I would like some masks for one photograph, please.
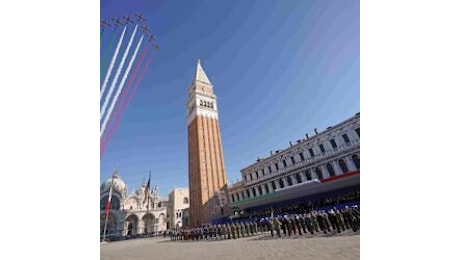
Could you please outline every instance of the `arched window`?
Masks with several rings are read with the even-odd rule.
[[[306,170],[305,173],[305,174],[307,181],[313,180],[312,179],[312,178],[310,170]]]
[[[320,167],[317,167],[315,170],[317,176],[319,180],[322,180],[323,178],[322,172]]]
[[[250,194],[249,190],[250,189],[246,190],[246,194],[247,196],[245,197],[250,198]]]
[[[274,181],[271,182],[273,192],[275,189],[276,191],[276,185]]]
[[[288,186],[292,186],[293,184],[291,177],[293,176],[287,176],[287,179],[286,177],[288,184]]]
[[[256,197],[256,190],[254,186],[252,189],[253,196]]]
[[[231,195],[232,201],[233,202],[235,202],[235,198],[234,194]]]
[[[279,179],[279,184],[280,188],[284,188],[284,183],[282,179]]]
[[[265,185],[265,190],[268,195],[269,191],[269,187],[267,183],[265,183],[264,187]]]
[[[328,162],[327,167],[328,171],[330,176],[335,176],[335,172],[331,164],[329,163]]]
[[[340,159],[339,162],[339,164],[341,168],[343,173],[347,173],[348,171],[348,169],[343,159]]]
[[[263,194],[262,189],[262,187],[260,186],[258,186],[259,195],[262,195]]]
[[[189,201],[188,197],[184,197],[183,202],[183,204],[188,204],[189,202]]]
[[[297,183],[301,183],[302,181],[301,175],[298,173],[295,174],[295,175],[297,182]]]
[[[352,159],[355,165],[356,169],[360,169],[360,159],[358,155],[354,154],[352,157]],[[359,132],[359,127],[358,130]]]

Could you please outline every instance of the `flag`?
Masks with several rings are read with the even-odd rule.
[[[109,195],[106,207],[106,218],[108,217],[110,209],[111,203],[112,194],[113,188],[113,175],[112,178],[110,186]]]
[[[151,173],[150,173],[146,188],[145,187],[144,201],[143,203],[145,204],[149,197],[150,189],[150,185]]]

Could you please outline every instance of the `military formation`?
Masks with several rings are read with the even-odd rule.
[[[346,207],[342,209],[318,210],[314,210],[310,212],[301,214],[294,214],[272,217],[268,217],[252,220],[239,220],[217,225],[207,225],[202,227],[181,229],[169,232],[171,240],[210,240],[235,239],[243,237],[247,237],[269,232],[272,237],[290,236],[293,234],[303,235],[308,233],[313,234],[320,232],[327,234],[333,232],[340,233],[348,229],[350,229],[356,232],[360,229],[359,208],[355,206],[353,207]]]

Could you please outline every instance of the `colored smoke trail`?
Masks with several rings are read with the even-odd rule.
[[[143,35],[142,35],[137,45],[134,53],[132,56],[124,75],[113,100],[110,106],[107,114],[104,120],[101,130],[101,136],[100,134],[101,138],[105,130],[107,123],[110,118],[115,105],[126,81],[129,71],[130,73],[131,68],[141,44],[144,37]],[[137,27],[136,25],[136,28],[133,34],[134,35],[136,31]],[[125,60],[121,61],[124,62],[124,61]]]
[[[103,74],[104,70],[105,71],[104,67],[105,68],[108,56],[112,49],[112,44],[116,34],[116,31],[114,31],[110,40],[109,43],[108,49],[106,51],[103,57],[103,60],[101,64],[100,73],[100,78],[102,78]],[[101,91],[101,98],[103,93]]]
[[[138,27],[137,24],[131,36],[127,47],[126,48],[121,61],[117,69],[116,75],[115,76],[109,89],[109,91],[104,101],[100,114],[100,121],[103,118],[107,108],[108,103],[111,97],[113,91],[120,75],[122,69],[125,62],[130,49],[135,35]],[[103,132],[102,130],[101,133]]]
[[[102,97],[106,88],[108,81],[110,75],[112,70],[117,56],[126,30],[126,26],[125,26],[119,40],[114,54],[111,61],[110,65],[103,83],[100,96],[102,100]]]
[[[116,103],[115,111],[114,112],[109,119],[108,125],[112,124],[113,126],[113,119],[117,118],[118,114],[118,112],[123,103],[125,99],[125,97],[130,88],[131,88],[133,80],[136,76],[139,69],[140,65],[143,61],[146,53],[147,51],[147,47],[144,47],[144,48],[141,55],[139,60],[136,63],[133,73],[130,74],[128,82],[122,92],[122,95],[119,102]]]
[[[141,71],[139,76],[136,81],[133,85],[132,90],[129,94],[126,100],[123,104],[120,115],[121,116],[117,117],[113,124],[113,126],[105,139],[101,139],[101,146],[100,154],[101,158],[109,141],[112,137],[119,124],[120,123],[124,113],[126,110],[128,105],[133,97],[136,90],[145,74],[148,67],[152,61],[153,59],[153,55],[145,64]]]

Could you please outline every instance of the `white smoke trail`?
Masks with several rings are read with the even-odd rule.
[[[100,98],[102,99],[103,94],[107,86],[108,80],[110,76],[112,70],[117,56],[126,30],[126,25],[119,40],[114,54],[111,60],[111,62],[108,70],[103,83],[101,93],[100,92],[101,97]]]
[[[110,99],[116,83],[120,74],[125,61],[134,38],[136,32],[138,27],[138,25],[137,24],[132,34],[127,47],[124,53],[121,61],[119,65],[115,76],[109,89],[109,91],[104,101],[100,114],[100,119],[101,121],[103,117]]]
[[[112,113],[114,107],[123,88],[125,82],[132,66],[142,42],[144,35],[142,35],[131,58],[127,68],[124,75],[115,95],[114,99],[113,99],[106,116],[102,125],[100,136],[102,137],[106,127],[108,120],[109,120]]]

